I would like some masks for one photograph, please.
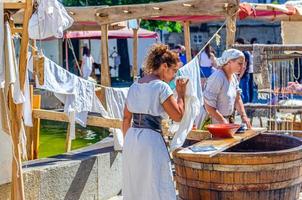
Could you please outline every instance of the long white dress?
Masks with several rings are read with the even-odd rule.
[[[82,62],[82,72],[83,78],[87,80],[88,78],[91,74],[93,66],[93,63],[94,61],[92,56],[89,56],[83,55]]]
[[[171,164],[168,152],[161,134],[151,129],[135,128],[132,127],[128,129],[125,139],[123,150],[123,186],[122,191],[124,200],[172,200],[176,199],[176,194],[172,178]],[[154,80],[148,83],[134,83],[129,89],[126,104],[129,111],[133,113],[149,114],[149,115],[166,117],[162,104],[173,93],[168,84],[159,80]]]

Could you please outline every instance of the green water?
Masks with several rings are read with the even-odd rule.
[[[65,143],[67,128],[68,124],[63,122],[57,122],[45,120],[41,120],[40,139],[39,154],[39,158],[43,158],[60,154],[65,152]],[[72,141],[72,150],[88,146],[97,142],[101,140],[109,135],[108,129],[96,127],[87,126],[87,128],[83,128],[77,125],[76,128],[76,139]]]

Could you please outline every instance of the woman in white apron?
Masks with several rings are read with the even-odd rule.
[[[177,54],[169,50],[167,46],[162,44],[156,44],[150,50],[145,62],[144,70],[146,75],[141,79],[133,84],[129,89],[124,112],[123,127],[123,131],[125,138],[123,149],[123,186],[122,191],[124,200],[172,200],[176,199],[176,195],[172,177],[171,165],[168,151],[162,136],[161,123],[161,119],[168,114],[171,119],[175,121],[181,121],[184,111],[184,98],[187,81],[181,79],[176,82],[176,90],[178,94],[178,99],[174,99],[173,92],[167,83],[172,80],[179,67],[179,58]]]
[[[213,123],[231,123],[231,116],[235,108],[241,116],[242,122],[246,124],[249,129],[251,126],[249,119],[246,114],[243,103],[241,97],[241,90],[239,87],[239,82],[236,76],[240,73],[241,69],[245,63],[245,59],[244,55],[241,51],[234,49],[229,49],[224,51],[221,57],[217,59],[217,64],[220,68],[213,73],[209,78],[206,83],[204,94],[204,99],[205,107],[211,118]]]

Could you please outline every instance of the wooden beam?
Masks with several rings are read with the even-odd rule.
[[[71,149],[72,141],[70,135],[71,137],[70,126],[71,126],[69,122],[68,125],[68,126],[66,134],[65,147],[65,152],[67,152],[71,151]]]
[[[235,42],[236,26],[237,12],[239,8],[239,7],[234,5],[228,4],[226,8],[226,48],[230,48]],[[238,4],[239,6],[239,1]]]
[[[101,61],[102,59],[101,66],[101,84],[105,86],[110,86],[111,84],[111,82],[109,70],[108,50],[108,25],[102,25],[101,28]]]
[[[12,169],[12,180],[11,195],[11,199],[14,200],[25,200],[24,188],[23,177],[22,167],[21,156],[20,132],[22,117],[21,112],[22,114],[22,104],[14,104],[14,101],[12,97],[12,92],[10,87],[9,92],[9,101],[10,115],[11,133],[13,145],[14,146],[13,150]]]
[[[133,69],[132,67],[133,80],[136,80],[136,78],[138,74],[138,54],[137,56],[138,52],[138,30],[140,29],[132,29],[133,31]]]
[[[100,24],[109,24],[115,22],[127,20],[132,19],[149,18],[157,16],[177,16],[183,14],[190,16],[202,15],[223,16],[225,15],[225,4],[239,6],[239,2],[236,0],[227,0],[229,1],[221,0],[201,0],[179,0],[177,1],[171,1],[159,3],[139,4],[129,5],[115,6],[99,9],[96,11],[97,15],[97,19]]]
[[[191,48],[190,33],[190,23],[189,21],[185,21],[183,24],[184,26],[184,37],[185,47],[186,57],[187,63],[192,59]]]
[[[63,112],[59,112],[50,110],[34,109],[33,112],[33,117],[36,118],[49,120],[65,122],[69,122],[68,116],[67,114]],[[121,128],[122,124],[122,121],[118,119],[107,119],[102,117],[94,116],[88,116],[87,121],[87,125],[91,126],[109,128]]]
[[[26,7],[24,12],[23,23],[23,29],[21,42],[20,53],[19,66],[20,86],[22,91],[24,90],[25,72],[27,64],[28,48],[29,39],[28,30],[29,20],[32,14],[33,8],[33,4],[32,0],[26,0]]]
[[[9,10],[18,10],[26,7],[26,3],[21,1],[22,2],[4,2],[4,9]]]

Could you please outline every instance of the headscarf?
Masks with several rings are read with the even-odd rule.
[[[244,59],[244,55],[242,51],[235,49],[229,49],[224,51],[221,57],[216,60],[218,67],[220,67],[221,68],[231,60],[236,59],[240,57],[243,57]]]

